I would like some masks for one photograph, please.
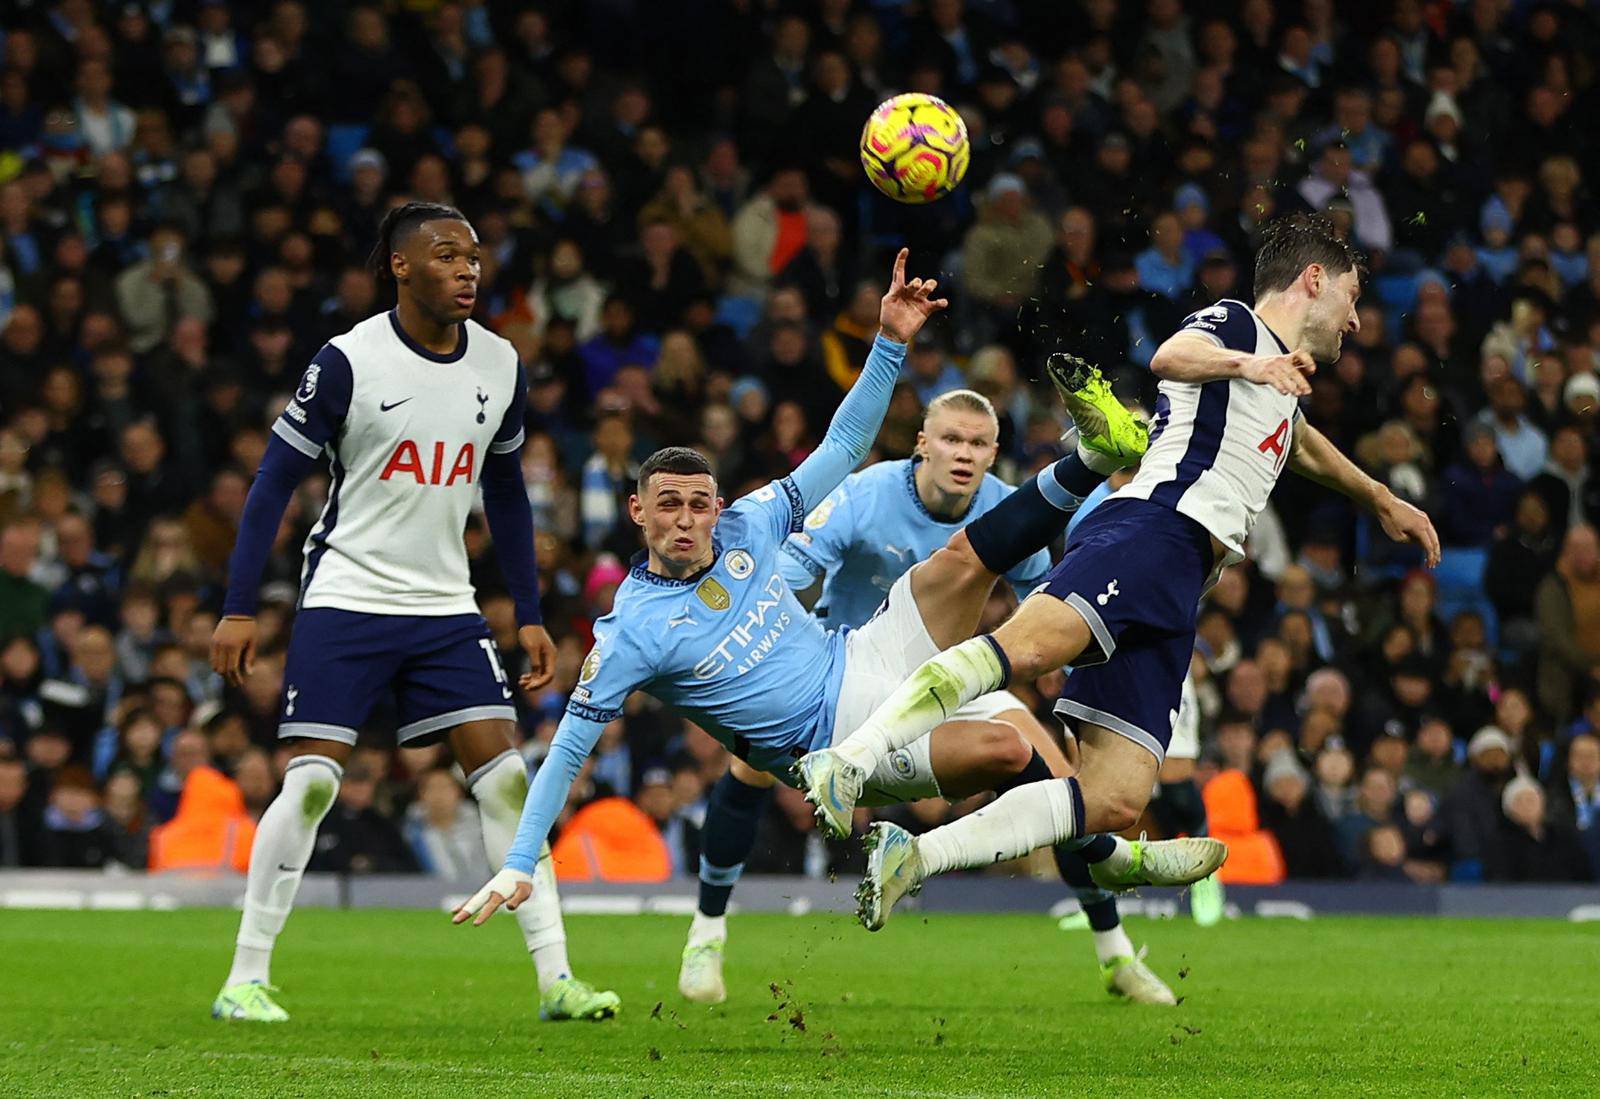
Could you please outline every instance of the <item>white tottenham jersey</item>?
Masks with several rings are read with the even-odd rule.
[[[514,451],[522,446],[526,379],[512,344],[470,320],[462,324],[456,351],[437,355],[409,339],[392,311],[368,319],[329,341],[315,356],[273,431],[307,456],[329,455],[332,479],[328,500],[305,545],[300,606],[380,614],[451,615],[478,611],[469,577],[464,533],[486,454]]]
[[[1297,400],[1268,386],[1237,379],[1200,383],[1160,381],[1149,449],[1134,479],[1113,496],[1144,499],[1170,507],[1202,524],[1229,551],[1219,566],[1243,559],[1245,540],[1285,466],[1299,409]],[[1256,355],[1284,354],[1288,349],[1247,304],[1226,298],[1187,317],[1178,331],[1195,333],[1224,348]]]

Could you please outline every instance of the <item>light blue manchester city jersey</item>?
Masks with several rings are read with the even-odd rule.
[[[1015,489],[993,475],[985,475],[966,514],[947,520],[931,514],[918,496],[914,480],[916,460],[881,462],[851,475],[806,517],[802,530],[790,536],[784,546],[782,565],[785,580],[796,590],[803,590],[819,578],[826,578],[815,612],[831,626],[859,626],[870,619],[896,580],[914,565],[932,556],[953,534],[1006,499]],[[1022,597],[1043,581],[1051,566],[1048,550],[1041,550],[1020,563],[1007,577]]]
[[[680,580],[649,573],[641,556],[617,591],[613,611],[595,624],[596,639],[568,706],[568,716],[602,726],[619,715],[624,699],[635,690],[644,690],[699,725],[751,765],[783,776],[792,762],[831,732],[844,663],[843,635],[830,632],[805,611],[781,576],[781,545],[803,514],[794,484],[787,477],[735,502],[718,520],[713,565],[694,577]]]

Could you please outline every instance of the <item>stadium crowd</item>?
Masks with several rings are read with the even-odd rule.
[[[1316,377],[1305,415],[1396,492],[1431,511],[1448,547],[1437,573],[1374,533],[1341,499],[1293,477],[1203,608],[1194,665],[1206,731],[1201,773],[1213,831],[1236,845],[1243,879],[1588,880],[1600,872],[1600,387],[1599,12],[1587,1],[813,0],[311,2],[307,0],[12,0],[0,39],[0,866],[240,866],[279,777],[275,733],[303,539],[328,491],[325,476],[301,488],[269,565],[261,655],[244,690],[226,690],[207,662],[232,536],[270,424],[321,342],[386,305],[366,261],[381,213],[405,196],[459,205],[485,243],[477,319],[516,343],[531,376],[524,469],[536,522],[546,621],[560,648],[555,684],[520,703],[528,759],[538,762],[638,540],[625,509],[637,461],[669,442],[701,446],[730,497],[787,470],[808,452],[864,361],[892,248],[949,285],[950,323],[918,339],[876,449],[884,459],[911,453],[924,403],[951,387],[977,388],[1001,414],[1001,475],[1014,480],[1059,454],[1060,415],[1031,376],[1042,353],[1066,346],[1112,369],[1128,400],[1153,400],[1147,358],[1184,315],[1223,297],[1250,298],[1251,254],[1263,222],[1287,210],[1325,211],[1371,258],[1359,332]],[[565,859],[569,876],[693,874],[705,793],[726,762],[712,739],[638,695],[606,735],[570,806],[566,829],[616,853],[611,864]],[[437,749],[394,750],[381,716],[347,769],[312,868],[485,876],[473,807]],[[855,157],[861,121],[898,90],[930,91],[960,108],[973,136],[972,170],[956,195],[928,207],[898,207],[869,191]],[[821,875],[859,857],[819,839],[800,795],[781,789],[749,869]],[[483,523],[466,530],[485,613],[514,676],[523,662]],[[897,811],[920,829],[964,808],[926,802]],[[1018,688],[1046,714],[1059,676]]]

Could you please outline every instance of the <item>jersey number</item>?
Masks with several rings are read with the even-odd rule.
[[[492,639],[486,638],[479,638],[479,644],[485,653],[495,679],[500,686],[504,698],[509,700],[512,696],[507,675],[500,661]]]
[[[1290,424],[1288,419],[1284,419],[1271,435],[1262,440],[1258,445],[1258,451],[1264,454],[1270,453],[1274,455],[1274,462],[1275,468],[1280,470],[1286,457]]]

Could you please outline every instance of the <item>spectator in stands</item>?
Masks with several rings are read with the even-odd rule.
[[[1444,881],[1447,873],[1448,841],[1438,815],[1439,799],[1428,790],[1416,788],[1405,791],[1402,796],[1402,819],[1400,827],[1406,850],[1405,872],[1412,881],[1435,883]]]
[[[1544,469],[1549,451],[1546,435],[1531,423],[1525,411],[1528,396],[1521,383],[1508,375],[1497,379],[1488,389],[1489,406],[1478,418],[1493,430],[1497,450],[1503,459],[1506,470],[1520,481],[1528,482]]]
[[[29,577],[36,563],[39,535],[37,526],[29,523],[7,523],[0,533],[0,637],[7,638],[34,634],[44,625],[49,593]]]
[[[1323,813],[1317,797],[1312,796],[1309,777],[1291,751],[1280,751],[1267,763],[1262,780],[1265,796],[1261,803],[1262,826],[1272,833],[1282,851],[1288,877],[1313,879],[1342,877],[1344,867],[1333,828]]]
[[[1542,472],[1530,481],[1529,488],[1539,493],[1547,503],[1553,530],[1563,532],[1569,527],[1591,521],[1600,508],[1600,482],[1591,477],[1588,462],[1588,442],[1584,433],[1576,424],[1565,424],[1556,428],[1552,436],[1549,458]],[[1596,382],[1598,396],[1600,394],[1600,382]]]
[[[1568,741],[1564,775],[1553,784],[1551,800],[1551,819],[1573,830],[1586,856],[1592,876],[1600,880],[1600,737],[1593,733],[1579,733]]]
[[[1311,209],[1320,211],[1336,196],[1348,197],[1354,212],[1354,237],[1361,247],[1370,252],[1386,252],[1392,247],[1393,231],[1383,199],[1367,173],[1353,166],[1351,149],[1341,141],[1334,141],[1323,148],[1318,156],[1314,171],[1299,184],[1298,193]]]
[[[1488,548],[1498,530],[1510,524],[1520,486],[1518,479],[1505,469],[1497,452],[1494,430],[1486,424],[1477,423],[1467,426],[1464,435],[1464,460],[1446,469],[1441,479],[1443,487],[1441,536],[1446,545]]]
[[[467,881],[490,873],[484,853],[482,836],[475,809],[467,803],[461,785],[447,769],[437,768],[423,774],[417,784],[417,800],[407,809],[404,833],[420,871],[450,880]]]
[[[1576,709],[1577,693],[1593,680],[1600,657],[1600,542],[1593,527],[1582,525],[1568,529],[1553,571],[1543,578],[1535,594],[1535,606],[1540,638],[1538,691],[1540,704],[1560,724]]]
[[[734,217],[731,225],[733,262],[728,285],[730,292],[760,298],[775,278],[805,247],[809,230],[805,212],[808,195],[805,174],[797,168],[781,167],[772,174],[762,192],[745,203]]]
[[[778,276],[779,284],[796,286],[804,297],[807,314],[813,325],[821,326],[831,321],[847,304],[847,298],[858,284],[857,266],[844,247],[840,217],[827,207],[813,205],[806,209],[806,244],[783,269]]]
[[[94,870],[102,867],[110,856],[111,838],[98,787],[89,773],[81,767],[73,766],[63,769],[53,780],[38,839],[40,866]]]
[[[26,766],[20,759],[10,756],[0,755],[0,869],[34,865],[40,856],[38,850],[38,824],[28,803],[29,779]]]
[[[592,548],[601,546],[626,520],[622,508],[632,490],[636,471],[632,462],[633,436],[626,417],[614,409],[599,418],[594,431],[595,453],[582,470],[579,505],[585,544]]]
[[[1013,317],[1019,305],[1036,291],[1038,272],[1050,248],[1049,222],[1033,208],[1024,182],[1014,174],[999,173],[988,184],[981,213],[962,243],[963,279],[971,307],[981,310],[978,319],[984,333],[994,332]]]
[[[1184,233],[1178,214],[1168,211],[1158,215],[1152,223],[1150,233],[1150,246],[1136,256],[1135,263],[1141,288],[1175,301],[1183,297],[1193,284],[1196,261],[1184,248]]]
[[[1392,773],[1380,767],[1369,767],[1363,774],[1359,783],[1353,808],[1335,823],[1341,852],[1348,866],[1357,867],[1363,865],[1365,844],[1368,833],[1381,826],[1393,826],[1396,822],[1396,804],[1398,788]]]
[[[1593,871],[1574,831],[1562,821],[1551,820],[1546,814],[1547,804],[1544,789],[1530,776],[1518,776],[1506,784],[1501,797],[1504,838],[1501,864],[1490,867],[1490,880],[1545,882],[1567,882],[1592,880]]]
[[[949,357],[943,341],[938,332],[925,327],[918,334],[906,357],[902,377],[911,384],[920,403],[925,406],[942,393],[966,386],[966,379]]]
[[[374,806],[379,778],[371,769],[353,763],[345,769],[335,804],[323,820],[309,869],[345,873],[409,873],[418,870],[417,861],[394,822]]]
[[[1498,824],[1501,794],[1511,777],[1515,748],[1511,738],[1498,728],[1487,726],[1474,733],[1467,747],[1468,767],[1464,776],[1443,802],[1440,812],[1450,846],[1452,863],[1450,874],[1452,880],[1483,881],[1488,867],[1503,865],[1503,836]]]
[[[187,267],[183,233],[175,226],[158,226],[147,240],[148,259],[133,265],[116,278],[115,289],[119,313],[128,330],[128,343],[135,352],[141,354],[154,350],[166,337],[171,323],[180,317],[191,316],[210,324],[213,312],[211,295],[205,284]]]
[[[1538,645],[1539,629],[1536,620],[1536,592],[1554,563],[1559,543],[1557,533],[1567,528],[1551,523],[1550,506],[1536,484],[1519,497],[1511,526],[1496,536],[1491,548],[1484,575],[1484,590],[1499,617],[1501,635],[1506,644],[1530,651]]]
[[[1436,713],[1423,717],[1404,769],[1405,782],[1412,787],[1426,790],[1439,799],[1447,796],[1461,776],[1461,770],[1455,759],[1455,745],[1450,725]]]

